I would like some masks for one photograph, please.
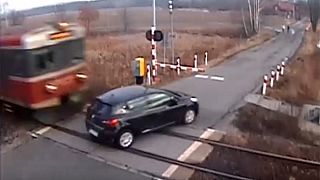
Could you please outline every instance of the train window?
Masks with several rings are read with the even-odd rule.
[[[42,54],[38,54],[34,57],[36,57],[36,63],[38,64],[36,64],[38,69],[43,70],[51,68],[54,66],[54,62],[53,53],[51,52],[47,52]]]
[[[15,56],[13,63],[14,63],[13,68],[13,74],[17,76],[23,76],[24,70],[25,66],[24,68],[24,63],[22,55],[23,54],[17,53]]]

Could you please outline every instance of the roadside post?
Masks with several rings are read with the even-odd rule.
[[[180,61],[180,57],[178,57],[177,60],[177,68],[176,66],[177,70],[177,74],[180,75],[181,66]]]
[[[209,65],[208,64],[208,53],[209,52],[205,51],[205,66]]]
[[[262,91],[262,95],[266,95],[267,86],[268,82],[268,76],[266,75],[264,75],[263,82]]]
[[[275,71],[273,69],[271,72],[270,87],[273,88],[274,84],[275,75]]]
[[[198,62],[198,57],[196,53],[194,56],[194,68],[197,68],[198,63],[197,60]]]
[[[283,60],[281,63],[281,73],[280,73],[283,77],[284,73],[285,63]]]
[[[279,64],[277,66],[276,77],[276,81],[279,81],[279,76],[281,68]]]
[[[148,64],[147,67],[147,83],[148,85],[152,85],[151,78],[151,71],[150,64]]]

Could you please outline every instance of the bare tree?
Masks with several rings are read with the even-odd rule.
[[[78,18],[81,22],[86,28],[88,34],[90,34],[90,29],[91,23],[99,19],[99,11],[91,6],[90,5],[88,2],[87,4],[80,9],[80,13]]]
[[[261,11],[265,8],[266,4],[266,0],[247,0],[248,2],[249,15],[251,27],[251,30],[256,33],[258,33],[260,29],[260,15]]]
[[[10,25],[13,26],[22,25],[24,21],[25,17],[24,14],[18,11],[12,10],[9,15]]]
[[[4,19],[6,27],[10,26],[9,25],[8,20],[8,12],[9,14],[8,7],[9,5],[7,1],[3,2],[0,4],[0,11],[1,17],[0,21],[1,23],[2,19]]]
[[[309,9],[310,13],[310,19],[312,26],[313,31],[316,32],[319,16],[320,6],[320,1],[318,0],[308,0]]]
[[[127,14],[127,10],[126,6],[123,10],[123,16],[124,28],[124,32],[127,32],[128,30],[128,25]]]
[[[248,32],[246,23],[244,15],[243,8],[241,8],[241,12],[243,24],[246,36],[250,35],[248,33]]]

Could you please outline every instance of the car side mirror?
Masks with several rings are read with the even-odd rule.
[[[171,97],[170,100],[170,106],[177,105],[178,104],[176,99],[173,97]]]

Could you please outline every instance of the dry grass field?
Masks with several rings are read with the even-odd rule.
[[[283,100],[294,104],[301,105],[308,103],[314,104],[320,102],[320,63],[319,59],[320,53],[320,49],[316,48],[315,44],[316,45],[318,41],[318,36],[312,32],[307,32],[304,42],[302,47],[288,68],[286,68],[284,78],[280,80],[280,82],[276,84],[276,88],[269,91],[269,95],[277,99]],[[320,30],[318,30],[319,35]]]
[[[88,58],[86,58],[89,70],[91,73],[90,85],[93,95],[100,93],[107,90],[122,86],[128,85],[134,83],[134,78],[131,69],[131,61],[138,56],[144,56],[148,61],[151,57],[151,43],[144,38],[144,33],[135,33],[137,34],[123,35],[100,35],[87,38],[86,46],[87,50],[86,54]],[[204,64],[204,52],[208,50],[209,58],[209,65],[212,66],[217,65],[236,53],[261,43],[269,39],[273,34],[269,32],[264,32],[259,35],[253,37],[249,40],[241,40],[238,38],[223,37],[218,35],[208,35],[184,33],[179,33],[175,41],[175,57],[180,57],[182,65],[193,66],[193,57],[194,53],[197,53],[199,58],[198,65]],[[160,79],[161,83],[166,83],[178,78],[175,71],[169,70],[159,70]],[[171,63],[171,52],[170,48],[166,48],[166,58],[164,58],[163,47],[161,43],[158,43],[157,48],[158,61],[161,62]],[[192,74],[190,73],[182,73],[181,77],[182,77]]]

